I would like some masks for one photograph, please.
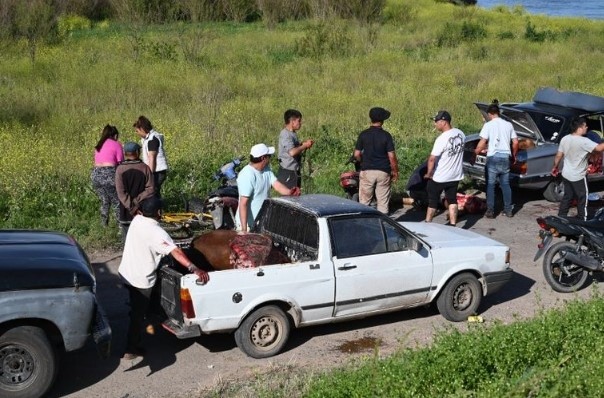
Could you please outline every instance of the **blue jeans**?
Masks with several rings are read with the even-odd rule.
[[[487,208],[490,210],[494,210],[495,204],[495,186],[498,181],[503,194],[504,208],[504,212],[511,212],[513,208],[511,188],[509,182],[510,161],[508,156],[496,155],[487,157]]]

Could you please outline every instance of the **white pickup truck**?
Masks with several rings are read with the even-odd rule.
[[[274,245],[291,259],[291,263],[212,272],[208,285],[198,285],[194,274],[184,274],[182,268],[167,266],[159,269],[161,303],[167,317],[162,326],[180,338],[196,337],[203,334],[233,332],[238,347],[250,357],[261,358],[277,355],[286,344],[291,328],[355,319],[435,302],[441,314],[448,320],[461,322],[477,312],[483,296],[498,291],[512,276],[509,248],[503,244],[470,231],[432,223],[397,222],[370,207],[342,198],[326,195],[304,195],[299,197],[283,197],[266,200],[254,224],[254,231],[271,237]]]

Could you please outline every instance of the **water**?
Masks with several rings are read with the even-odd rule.
[[[537,14],[544,14],[553,16],[576,17],[582,17],[600,20],[604,19],[604,0],[584,0],[580,1],[574,0],[478,0],[477,5],[486,8],[491,8],[497,5],[504,5],[508,7],[512,7],[516,5],[521,5],[528,13]]]

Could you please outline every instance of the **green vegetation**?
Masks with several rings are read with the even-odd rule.
[[[146,18],[161,20],[143,12],[140,20],[127,21],[90,19],[66,14],[55,15],[54,36],[44,30],[34,35],[35,52],[27,28],[27,21],[0,36],[0,143],[0,228],[51,228],[73,233],[87,248],[118,242],[117,228],[102,229],[98,214],[98,199],[91,188],[89,177],[94,146],[105,123],[115,124],[121,130],[121,141],[137,139],[131,127],[136,117],[144,113],[164,135],[171,169],[164,191],[170,209],[182,209],[182,197],[203,196],[212,188],[211,175],[219,165],[235,156],[246,155],[251,145],[261,141],[275,145],[285,109],[295,107],[305,115],[300,137],[312,137],[317,143],[304,159],[304,191],[341,194],[337,179],[353,147],[358,132],[368,125],[368,108],[379,105],[392,110],[392,117],[385,126],[395,137],[402,175],[395,190],[403,192],[408,174],[427,156],[435,136],[430,118],[441,107],[452,112],[454,125],[469,133],[478,129],[482,121],[472,102],[492,99],[519,101],[530,99],[540,85],[604,95],[599,45],[604,31],[603,22],[528,16],[521,9],[500,7],[495,12],[426,0],[393,0],[386,2],[307,2],[306,19],[280,18],[269,24],[261,12],[255,20],[247,11],[236,18],[221,13],[223,22],[189,22],[208,19],[187,17],[170,23],[152,24]],[[327,11],[320,4],[374,5],[374,9]],[[39,3],[43,18],[45,0],[30,0]],[[106,11],[92,10],[89,15],[106,15]],[[0,22],[7,21],[1,11]]]
[[[604,380],[599,376],[604,370],[604,335],[601,321],[604,316],[604,298],[596,293],[588,303],[578,299],[568,303],[564,309],[546,311],[530,321],[519,321],[511,325],[493,324],[469,324],[469,332],[463,332],[453,329],[440,333],[430,347],[418,349],[402,349],[398,354],[380,360],[377,347],[373,356],[335,370],[302,374],[296,368],[269,372],[245,383],[225,384],[199,395],[207,397],[230,397],[241,396],[276,397],[464,397],[599,397],[604,389]]]

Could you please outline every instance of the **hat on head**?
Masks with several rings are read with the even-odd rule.
[[[440,120],[444,120],[448,122],[451,122],[452,119],[450,113],[444,110],[440,110],[433,118],[433,119],[435,122]]]
[[[275,150],[275,148],[271,146],[271,147],[266,146],[264,143],[260,143],[255,145],[251,148],[250,155],[255,158],[259,158],[266,155],[270,155],[274,154]]]
[[[140,145],[134,142],[130,141],[129,141],[124,144],[124,152],[133,153],[137,152],[141,149]]]
[[[386,120],[390,117],[391,113],[387,110],[383,108],[379,107],[373,107],[375,108],[371,108],[369,112],[369,116],[372,122],[382,122]]]

